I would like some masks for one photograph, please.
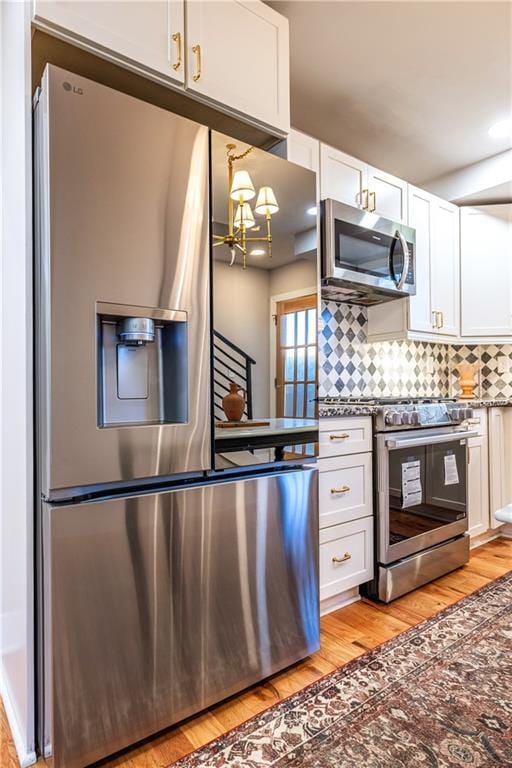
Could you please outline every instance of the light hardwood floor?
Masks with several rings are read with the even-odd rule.
[[[500,538],[475,549],[467,566],[409,594],[388,605],[376,604],[363,600],[323,617],[321,622],[322,638],[321,650],[306,660],[227,701],[113,758],[102,762],[102,768],[162,768],[286,697],[298,691],[322,676],[438,612],[444,608],[512,569],[512,540]],[[0,768],[19,768],[3,709],[0,702]]]

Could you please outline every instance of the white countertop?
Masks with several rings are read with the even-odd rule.
[[[275,418],[263,420],[269,422],[267,426],[253,427],[215,428],[215,439],[241,438],[255,436],[260,436],[279,435],[285,433],[304,432],[309,431],[314,432],[318,430],[318,423],[316,419]]]

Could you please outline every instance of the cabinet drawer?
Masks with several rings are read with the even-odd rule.
[[[359,520],[331,527],[320,531],[320,600],[331,597],[368,581],[373,577],[373,517],[368,517]]]
[[[373,510],[372,497],[372,454],[366,453],[319,460],[319,494],[320,528],[336,525],[372,515]]]
[[[343,418],[328,418],[320,420],[319,433],[319,457],[325,457],[340,456],[349,454],[369,452],[372,450],[372,417],[345,417]]]

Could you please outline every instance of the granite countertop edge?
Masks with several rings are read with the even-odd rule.
[[[318,412],[319,418],[339,417],[348,416],[373,416],[380,410],[378,405],[355,405],[348,404],[328,406],[319,404]],[[507,407],[512,406],[512,399],[504,398],[498,398],[494,399],[488,398],[476,398],[469,400],[462,400],[452,403],[455,404],[473,408],[490,407]]]

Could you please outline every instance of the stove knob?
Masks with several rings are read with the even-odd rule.
[[[411,415],[411,424],[416,426],[420,424],[419,413],[416,411],[412,411],[410,415]]]
[[[387,411],[385,415],[385,423],[388,425],[399,426],[402,422],[402,414],[398,411]]]
[[[463,409],[457,408],[451,408],[449,411],[449,415],[451,420],[457,422],[462,420],[463,418]]]
[[[472,408],[463,408],[465,409],[461,409],[464,413],[464,419],[472,419],[474,414],[474,413]]]
[[[402,424],[407,425],[411,425],[413,424],[413,420],[414,412],[410,411],[404,411],[402,414]]]

